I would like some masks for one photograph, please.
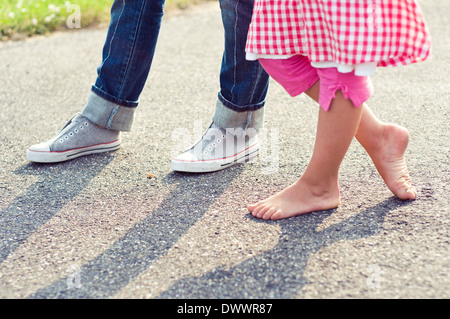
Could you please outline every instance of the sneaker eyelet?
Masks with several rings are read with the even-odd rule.
[[[87,121],[86,123],[85,121],[84,126],[88,126],[89,125]]]

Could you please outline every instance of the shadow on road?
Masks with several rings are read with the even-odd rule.
[[[168,251],[207,211],[212,203],[227,189],[230,184],[243,170],[243,165],[238,165],[223,171],[207,174],[184,174],[172,172],[165,177],[163,182],[169,184],[177,184],[176,188],[169,194],[156,210],[128,231],[127,234],[114,243],[103,253],[81,267],[79,282],[83,284],[78,288],[70,287],[67,280],[71,280],[70,275],[32,294],[27,298],[108,298],[117,292],[124,286],[150,267],[157,259]]]
[[[62,163],[54,164],[44,164],[30,163],[21,167],[13,173],[17,175],[31,175],[38,176],[38,181],[32,185],[22,194],[14,199],[12,203],[0,211],[0,262],[2,262],[25,240],[34,232],[51,218],[85,188],[93,178],[94,178],[112,161],[114,157],[113,153],[99,156],[95,155],[90,156],[89,159],[82,158]]]
[[[340,240],[353,240],[372,236],[379,233],[386,215],[392,210],[406,203],[392,197],[349,218],[322,230],[316,229],[332,211],[314,213],[277,222],[282,228],[278,244],[272,249],[240,264],[228,270],[218,267],[202,276],[181,279],[157,298],[176,298],[291,298],[307,283],[303,274],[309,257],[326,247]],[[81,267],[79,274],[82,286],[75,289],[68,284],[70,275],[32,294],[27,298],[107,298],[112,296],[150,267],[156,260],[167,252],[208,210],[213,201],[222,194],[243,169],[240,165],[224,171],[198,175],[171,173],[164,178],[165,183],[177,185],[156,210],[136,225],[124,236],[114,243],[103,253]],[[256,219],[255,222],[268,223]]]
[[[380,232],[385,216],[393,209],[397,209],[399,205],[407,205],[407,202],[402,202],[392,197],[349,218],[322,230],[316,230],[326,217],[330,216],[333,211],[317,212],[284,220],[278,222],[282,230],[278,243],[274,248],[227,270],[219,267],[200,277],[183,278],[158,297],[166,299],[179,297],[184,298],[228,298],[238,299],[253,298],[292,298],[306,283],[306,278],[303,276],[308,259],[320,250],[340,240],[353,240],[373,236]]]
[[[182,278],[157,298],[261,298],[292,298],[306,283],[304,272],[309,257],[326,247],[340,240],[351,240],[373,236],[379,233],[385,217],[390,211],[408,203],[392,197],[349,218],[322,230],[317,228],[332,211],[314,213],[275,222],[282,227],[278,244],[272,249],[243,262],[230,269],[218,267],[200,277]],[[245,169],[241,164],[223,171],[209,174],[184,174],[172,172],[165,176],[163,183],[177,185],[174,189],[156,209],[113,244],[103,253],[81,267],[80,272],[82,286],[75,289],[69,285],[70,275],[32,294],[27,298],[106,298],[112,296],[147,269],[161,256],[167,252],[208,210],[215,199],[225,192],[231,183]],[[45,165],[30,163],[18,169],[14,174],[39,176],[39,180],[0,212],[1,261],[5,260],[18,246],[83,190],[113,159],[114,155],[92,156],[88,159],[79,159],[65,163]],[[255,219],[259,223],[274,223]]]

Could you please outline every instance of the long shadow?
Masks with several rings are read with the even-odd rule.
[[[89,159],[81,158],[67,162],[56,164],[42,164],[30,163],[23,166],[13,173],[17,175],[33,175],[39,177],[37,182],[32,185],[22,194],[16,197],[12,203],[0,211],[0,263],[4,261],[17,247],[40,227],[50,219],[64,206],[68,203],[84,189],[92,179],[100,173],[104,167],[108,165],[114,157],[113,153],[101,156],[91,155]]]
[[[164,182],[177,184],[176,188],[172,191],[160,205],[145,218],[128,231],[126,235],[115,242],[103,253],[79,268],[79,280],[81,286],[75,288],[67,283],[72,279],[70,275],[32,294],[27,298],[105,298],[110,297],[148,268],[161,256],[203,216],[215,199],[227,189],[230,184],[242,171],[242,165],[237,165],[226,170],[209,174],[184,174],[172,172],[164,178]]]
[[[292,298],[308,282],[303,274],[309,257],[320,250],[340,240],[353,240],[372,236],[379,233],[386,214],[404,203],[394,198],[390,198],[380,203],[367,209],[362,212],[325,229],[318,231],[317,227],[331,212],[318,212],[277,222],[282,228],[278,244],[272,249],[227,270],[222,267],[218,267],[202,276],[181,279],[158,297],[166,299],[175,298],[231,298],[236,299],[259,298]]]

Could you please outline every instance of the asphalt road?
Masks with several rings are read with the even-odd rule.
[[[80,30],[0,44],[0,144],[0,298],[214,298],[279,298],[288,299],[329,298],[449,298],[449,245],[450,241],[449,188],[449,103],[450,45],[448,12],[450,8],[448,0],[420,1],[433,37],[433,58],[425,63],[399,68],[378,70],[373,79],[376,92],[368,103],[379,117],[409,127],[411,139],[407,154],[409,169],[420,196],[413,202],[396,200],[386,188],[367,155],[357,143],[352,144],[341,168],[342,204],[339,208],[275,222],[256,220],[247,213],[246,204],[274,193],[296,180],[307,165],[313,147],[318,108],[305,97],[291,98],[275,83],[271,83],[266,106],[266,157],[211,174],[183,174],[170,171],[170,159],[181,147],[194,141],[209,124],[215,105],[223,40],[220,11],[216,2],[200,5],[181,14],[165,16],[150,77],[144,90],[133,130],[123,135],[123,147],[116,152],[89,156],[63,163],[46,165],[30,163],[25,158],[26,147],[53,136],[72,114],[82,109],[96,74],[106,29]]]

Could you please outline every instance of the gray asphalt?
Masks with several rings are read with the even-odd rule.
[[[72,114],[82,110],[95,75],[107,29],[84,29],[0,44],[0,139],[2,150],[0,159],[0,298],[213,298],[283,298],[287,299],[338,298],[449,298],[449,228],[449,103],[450,45],[448,12],[450,8],[448,0],[420,1],[433,37],[433,59],[420,64],[392,69],[379,69],[373,79],[376,91],[368,103],[379,118],[406,126],[412,135],[406,159],[419,195],[415,201],[405,202],[396,199],[386,188],[367,155],[357,143],[352,144],[341,168],[342,203],[339,208],[275,222],[258,221],[247,214],[246,204],[274,193],[295,181],[306,167],[313,147],[318,107],[305,97],[291,98],[275,83],[271,83],[266,105],[265,142],[266,157],[211,174],[183,174],[170,171],[170,158],[185,146],[190,145],[210,123],[219,87],[218,76],[223,45],[223,31],[217,2],[203,4],[179,14],[167,14],[164,20],[151,73],[141,98],[133,131],[123,134],[123,147],[116,152],[94,155],[63,163],[42,165],[28,162],[25,157],[26,147],[53,136]]]

